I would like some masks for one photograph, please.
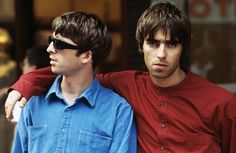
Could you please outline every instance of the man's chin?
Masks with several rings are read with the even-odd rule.
[[[155,72],[151,73],[152,76],[157,79],[162,79],[160,80],[165,79],[167,78],[171,75],[169,74],[164,71],[157,71],[159,72]]]
[[[57,70],[56,70],[52,67],[51,66],[51,71],[55,74],[60,75],[61,73]]]

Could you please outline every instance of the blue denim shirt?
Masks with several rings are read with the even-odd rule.
[[[58,76],[48,92],[41,96],[35,96],[31,98],[21,113],[20,119],[17,125],[17,129],[12,151],[14,153],[27,153],[25,152],[34,153],[137,153],[137,142],[136,127],[133,120],[133,112],[130,106],[125,99],[116,94],[110,90],[101,86],[97,79],[94,79],[90,86],[84,91],[80,97],[78,97],[73,105],[69,106],[61,94],[60,88],[61,76]]]

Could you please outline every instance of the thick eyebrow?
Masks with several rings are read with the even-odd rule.
[[[165,41],[165,43],[172,44],[179,44],[179,42],[175,40],[167,40],[169,41]]]
[[[153,38],[149,38],[145,41],[149,42],[158,43],[164,43],[167,44],[165,43],[170,44],[178,44],[179,42],[175,40],[157,40]]]
[[[146,41],[151,42],[162,42],[162,41],[154,39],[155,38],[150,38],[146,39]]]

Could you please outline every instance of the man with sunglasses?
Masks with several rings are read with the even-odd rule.
[[[236,153],[236,101],[235,96],[231,93],[190,72],[187,66],[185,65],[189,52],[191,37],[191,26],[190,21],[186,14],[173,5],[167,2],[162,2],[154,5],[147,9],[141,16],[137,24],[136,37],[140,50],[144,55],[144,60],[149,72],[137,71],[125,71],[96,75],[100,82],[118,92],[128,100],[135,111],[138,130],[138,152],[143,153]],[[24,76],[13,87],[13,91],[9,93],[6,107],[7,117],[10,118],[11,108],[15,100],[21,97],[20,92],[28,99],[32,94],[39,94],[47,89],[47,85],[53,80],[52,75],[48,69],[43,69]],[[39,84],[41,88],[36,88],[26,81],[31,80],[34,84]],[[29,91],[21,87],[26,87],[30,89]],[[42,84],[42,80],[47,81]],[[21,99],[25,102],[27,100]]]
[[[136,129],[133,118],[133,112],[130,106],[126,100],[113,92],[109,89],[102,87],[94,76],[94,70],[98,63],[107,57],[110,51],[112,42],[110,33],[105,25],[97,15],[84,12],[70,12],[56,17],[52,23],[52,36],[49,37],[47,52],[49,53],[51,67],[51,71],[58,75],[50,89],[42,95],[32,97],[29,102],[22,111],[18,124],[12,153],[23,153],[27,152],[34,153],[44,152],[53,153],[111,153],[137,153],[137,142]]]

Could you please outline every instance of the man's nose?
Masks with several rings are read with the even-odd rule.
[[[53,46],[53,42],[51,42],[48,47],[47,50],[48,53],[55,53],[56,51],[56,50]]]
[[[166,57],[165,44],[166,43],[161,43],[159,48],[157,50],[157,58],[162,59]]]

